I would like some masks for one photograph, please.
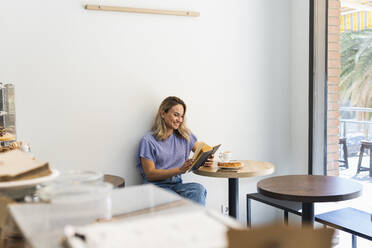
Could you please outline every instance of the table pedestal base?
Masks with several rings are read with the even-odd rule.
[[[228,203],[229,211],[229,216],[234,217],[232,218],[237,218],[238,214],[239,204],[238,199],[239,193],[239,183],[238,178],[230,178],[228,179],[229,199]]]
[[[311,203],[307,203],[303,202],[302,205],[302,225],[313,225],[314,221],[314,203],[310,202]]]

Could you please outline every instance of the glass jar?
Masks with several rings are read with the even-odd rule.
[[[15,104],[14,99],[15,93],[15,89],[13,84],[6,84],[0,83],[0,143],[1,147],[8,147],[12,142],[16,141],[16,133]]]
[[[49,203],[48,213],[45,213],[48,215],[49,225],[54,227],[59,226],[63,226],[69,224],[75,224],[75,225],[92,223],[98,220],[104,220],[111,219],[112,215],[112,207],[111,194],[113,187],[111,184],[103,182],[89,183],[71,183],[67,181],[63,182],[60,181],[51,183],[43,187],[38,189],[36,193],[40,202]]]
[[[69,171],[61,172],[60,176],[53,181],[53,183],[59,183],[78,184],[85,183],[89,184],[93,184],[101,182],[103,182],[104,178],[104,177],[103,173],[95,171],[79,170],[71,170]]]

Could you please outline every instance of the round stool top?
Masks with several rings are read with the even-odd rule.
[[[333,176],[309,175],[289,175],[287,176],[278,176],[264,179],[258,182],[257,186],[258,192],[266,196],[282,200],[305,202],[329,202],[347,200],[360,196],[362,189],[362,185],[352,180]]]
[[[114,188],[123,188],[125,185],[125,180],[121,177],[113,175],[105,174],[104,177],[104,182],[107,182],[113,184]]]
[[[345,143],[347,138],[346,137],[343,137],[339,138],[339,144]]]
[[[372,141],[366,140],[362,140],[361,143],[363,145],[368,146],[372,146]]]
[[[239,160],[243,165],[241,169],[235,170],[230,170],[220,169],[217,164],[218,163],[213,163],[212,167],[207,167],[203,166],[193,172],[198,175],[211,177],[228,178],[238,178],[253,177],[266,175],[270,174],[274,172],[274,166],[272,163],[249,160]]]

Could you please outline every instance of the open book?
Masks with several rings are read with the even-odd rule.
[[[193,170],[195,170],[204,165],[204,164],[212,154],[214,154],[221,145],[221,144],[212,147],[203,142],[199,142],[199,144],[195,152],[193,157],[194,161],[191,167],[188,171]]]

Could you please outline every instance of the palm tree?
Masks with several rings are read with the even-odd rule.
[[[350,105],[353,107],[371,107],[372,93],[372,30],[367,30],[352,32],[346,32],[341,34],[341,76],[340,87],[341,105]],[[369,113],[365,112],[358,112],[357,118],[360,120],[369,120]]]

